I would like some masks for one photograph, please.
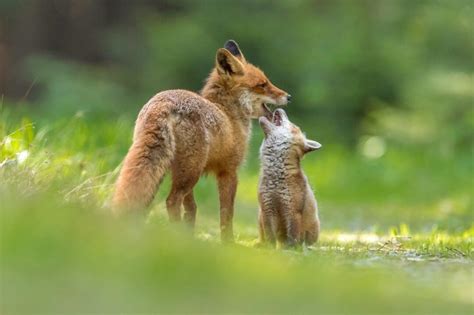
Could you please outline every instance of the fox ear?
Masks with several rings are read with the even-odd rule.
[[[220,74],[241,75],[244,73],[243,64],[226,49],[222,48],[219,48],[216,55],[216,66],[217,70]]]
[[[259,123],[263,131],[264,131],[265,137],[267,137],[273,127],[272,124],[266,117],[263,116],[259,118]]]
[[[245,58],[238,45],[236,41],[232,40],[228,40],[224,45],[224,48],[228,50],[232,55],[236,57],[240,60],[244,62],[245,62]]]
[[[304,153],[312,152],[313,151],[318,149],[322,147],[322,146],[319,142],[311,140],[306,139],[305,142],[304,149]]]

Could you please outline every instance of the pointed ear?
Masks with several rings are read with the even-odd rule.
[[[322,146],[319,142],[311,140],[306,139],[305,142],[304,148],[304,152],[305,154],[309,152],[311,152],[318,149],[322,147]]]
[[[228,50],[232,55],[236,57],[240,60],[244,62],[246,61],[244,56],[239,47],[236,41],[232,40],[228,40],[224,45],[224,48]]]
[[[272,123],[265,117],[263,116],[259,118],[259,124],[264,132],[266,138],[271,131],[273,127]]]
[[[226,49],[222,48],[219,48],[216,55],[216,68],[219,74],[240,75],[244,74],[243,64]]]

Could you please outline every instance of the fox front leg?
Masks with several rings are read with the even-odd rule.
[[[233,223],[234,205],[235,197],[237,186],[237,174],[234,172],[230,173],[222,173],[217,176],[220,204],[220,222],[221,240],[225,242],[234,242],[233,229]]]
[[[276,241],[275,224],[273,216],[269,213],[262,213],[261,218],[261,224],[263,229],[264,239],[266,243],[272,245],[273,247],[276,245]]]
[[[265,243],[265,234],[263,222],[263,216],[261,208],[259,211],[258,219],[259,237],[259,243],[261,244]]]
[[[286,228],[286,232],[287,238],[286,243],[286,247],[293,248],[301,244],[302,240],[301,236],[302,228],[301,215],[297,213],[288,213],[290,214],[285,217]]]

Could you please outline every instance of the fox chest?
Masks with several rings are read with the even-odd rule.
[[[305,190],[303,186],[297,183],[293,183],[285,180],[282,180],[277,177],[263,177],[261,180],[259,190],[259,201],[263,212],[270,212],[274,214],[278,214],[282,211],[301,212],[304,206],[304,200]]]

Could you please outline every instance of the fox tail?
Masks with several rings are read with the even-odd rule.
[[[115,214],[121,214],[134,211],[146,209],[153,200],[156,192],[163,178],[170,166],[175,150],[175,142],[172,123],[167,112],[162,112],[143,117],[143,119],[139,116],[135,130],[133,143],[126,156],[117,181],[114,194],[112,200],[112,209]]]

